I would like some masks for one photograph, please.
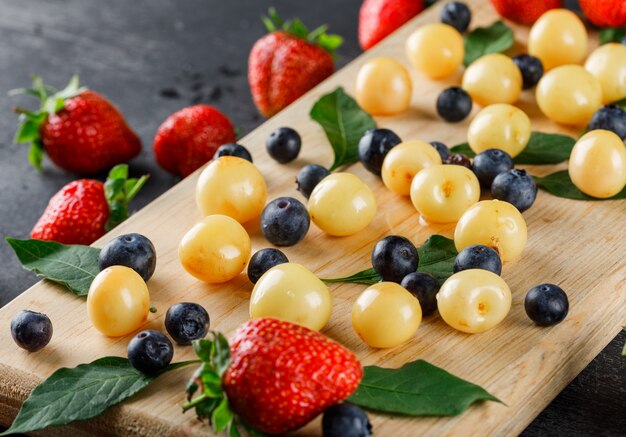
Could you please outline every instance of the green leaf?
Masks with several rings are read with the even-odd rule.
[[[567,198],[569,199],[594,201],[609,200],[626,199],[626,187],[620,192],[613,197],[601,199],[589,196],[579,190],[572,182],[567,170],[563,170],[548,175],[544,177],[533,176],[534,179],[538,186],[558,197]]]
[[[128,166],[125,164],[121,164],[112,168],[104,185],[105,196],[109,205],[109,216],[105,226],[105,230],[109,231],[124,221],[128,216],[128,204],[136,195],[140,189],[144,186],[148,179],[148,175],[145,175],[138,179],[127,179],[128,175]]]
[[[621,100],[620,101],[614,102],[612,104],[620,107],[626,111],[626,98]]]
[[[14,141],[18,144],[27,143],[31,143],[39,138],[39,133],[40,123],[38,123],[34,120],[27,118],[19,127],[15,135]]]
[[[482,56],[492,53],[501,53],[512,47],[514,40],[514,35],[512,30],[502,21],[497,21],[488,27],[480,27],[467,34],[465,38],[465,55],[463,63],[466,67]]]
[[[214,428],[216,433],[219,433],[225,429],[226,429],[233,420],[233,414],[230,409],[226,398],[223,398],[219,405],[213,410],[211,418]]]
[[[358,161],[358,143],[360,139],[367,130],[376,128],[376,124],[371,116],[359,107],[356,101],[351,97],[340,87],[334,91],[321,97],[314,105],[310,112],[310,117],[321,125],[334,151],[334,161],[330,170]]]
[[[622,356],[626,356],[626,344],[625,342],[622,352]],[[626,327],[624,327],[623,330],[626,331]]]
[[[322,279],[322,281],[330,283],[354,283],[367,285],[371,285],[382,281],[382,277],[375,272],[373,268],[367,269],[346,277],[334,278]]]
[[[28,159],[31,165],[33,165],[38,171],[42,171],[41,163],[43,158],[44,149],[39,140],[35,140],[30,144]]]
[[[368,409],[390,413],[414,416],[454,416],[460,414],[477,401],[489,401],[502,402],[477,385],[473,384],[455,376],[442,369],[422,360],[417,360],[406,364],[398,369],[388,369],[375,366],[365,366],[364,375],[358,388],[346,401]]]
[[[623,28],[604,28],[599,31],[599,37],[600,45],[602,45],[613,42],[620,43],[623,38],[626,37],[626,30]]]
[[[100,270],[98,260],[100,249],[79,245],[64,245],[60,243],[36,240],[22,240],[7,238],[7,241],[11,246],[25,269],[30,270],[47,279],[65,286],[78,297],[87,295],[91,283]]]

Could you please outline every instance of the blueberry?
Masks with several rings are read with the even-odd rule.
[[[371,129],[366,132],[360,140],[358,146],[359,159],[366,169],[375,174],[380,176],[383,161],[388,152],[395,146],[402,141],[392,130],[381,128],[383,129]]]
[[[200,339],[205,337],[210,327],[210,317],[206,310],[199,304],[183,302],[172,305],[167,311],[165,319],[165,328],[175,342],[181,345],[189,345],[194,340]]]
[[[587,130],[591,130],[602,129],[611,131],[618,135],[622,140],[626,140],[626,111],[615,105],[607,105],[595,112],[588,126]]]
[[[470,159],[466,156],[461,154],[450,154],[449,156],[442,160],[442,163],[448,165],[458,165],[463,166],[471,170],[472,166]]]
[[[266,147],[269,154],[276,161],[284,164],[292,161],[297,158],[301,148],[301,137],[294,129],[287,127],[281,127],[270,134],[266,142]]]
[[[491,186],[491,194],[494,199],[502,200],[512,204],[521,212],[526,210],[531,207],[535,200],[537,193],[537,187],[533,177],[524,170],[518,169],[513,169],[506,172],[499,174],[494,180]]]
[[[322,421],[323,437],[369,437],[372,433],[372,427],[369,421],[367,414],[362,410],[356,406],[346,403],[342,403],[331,406],[325,410]]]
[[[553,284],[542,284],[532,288],[527,294],[525,298],[524,305],[526,312],[530,319],[540,326],[548,326],[556,324],[564,320],[568,313],[569,307],[569,303],[566,293],[559,287]]]
[[[404,237],[400,236],[387,236],[377,242],[372,252],[371,259],[372,265],[375,271],[386,281],[400,283],[405,276],[417,270],[419,258],[417,250],[411,241]]]
[[[521,54],[512,58],[522,74],[523,82],[523,88],[528,89],[534,87],[539,81],[543,75],[544,71],[542,61],[536,57],[526,54]]]
[[[303,167],[299,172],[296,177],[297,190],[308,199],[315,186],[323,179],[330,174],[329,170],[322,166],[315,164],[311,164]]]
[[[450,155],[450,151],[448,147],[443,143],[436,141],[431,141],[430,143],[438,152],[442,160],[446,158]]]
[[[497,251],[490,247],[482,245],[472,245],[465,248],[459,252],[455,259],[453,270],[455,273],[460,271],[472,269],[480,269],[487,270],[500,276],[502,268],[502,264],[501,259]]]
[[[258,251],[252,256],[249,262],[247,271],[248,277],[254,285],[264,273],[273,267],[277,265],[290,262],[287,257],[281,250],[273,248],[266,248]]]
[[[453,86],[442,91],[437,100],[437,112],[441,118],[452,123],[463,120],[467,117],[472,110],[472,99],[470,96],[464,89],[457,86]]]
[[[472,18],[471,11],[465,3],[461,2],[449,2],[442,8],[440,18],[442,23],[447,24],[453,27],[461,33],[464,33],[468,27]]]
[[[23,310],[14,317],[11,322],[11,334],[16,344],[23,349],[33,352],[40,350],[50,342],[53,332],[53,328],[50,320],[47,315],[27,310]]]
[[[148,238],[140,234],[134,233],[119,236],[104,246],[99,255],[99,266],[101,271],[108,267],[117,265],[129,267],[137,272],[147,282],[153,274],[156,266],[156,252],[153,244]]]
[[[509,154],[502,150],[498,149],[487,149],[477,154],[473,160],[472,169],[483,187],[489,188],[496,176],[514,168],[513,160]]]
[[[170,363],[173,357],[173,347],[171,342],[165,335],[158,331],[150,330],[144,330],[136,335],[128,344],[128,358],[132,366],[141,372],[149,375],[153,375],[165,370]]]
[[[406,289],[418,299],[421,307],[423,316],[427,316],[433,313],[437,310],[437,303],[436,296],[440,286],[436,278],[432,274],[421,272],[412,272],[405,276],[401,282],[401,286]]]
[[[216,158],[223,156],[233,156],[245,159],[251,162],[254,162],[251,155],[247,148],[239,144],[231,143],[229,144],[225,144],[219,147],[216,152],[214,156]]]
[[[621,44],[626,45],[626,37],[625,35],[623,39],[622,37]]]
[[[261,229],[266,239],[271,243],[278,246],[293,246],[302,240],[306,235],[309,229],[310,223],[310,217],[306,208],[301,202],[294,198],[288,197],[280,197],[269,203],[264,209],[261,215]]]

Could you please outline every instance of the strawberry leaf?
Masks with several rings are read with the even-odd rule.
[[[109,217],[105,225],[105,229],[109,231],[122,222],[128,217],[128,203],[132,200],[147,181],[149,175],[145,175],[138,179],[127,179],[128,173],[128,166],[125,164],[121,164],[112,168],[104,185],[105,196],[109,205]]]
[[[41,163],[43,158],[44,150],[39,140],[31,142],[29,149],[28,161],[39,171],[42,171]]]
[[[502,21],[497,21],[487,27],[480,27],[467,34],[465,38],[465,55],[463,63],[466,67],[479,58],[487,54],[504,52],[512,46],[514,42],[514,35],[512,30]]]

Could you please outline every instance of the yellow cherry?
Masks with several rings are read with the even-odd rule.
[[[406,52],[409,59],[414,68],[432,79],[441,79],[450,75],[461,65],[464,55],[464,43],[463,38],[457,30],[446,24],[438,24],[423,25],[411,34],[407,40],[406,45]]]
[[[497,53],[483,56],[470,64],[463,75],[462,84],[462,88],[469,93],[473,100],[480,105],[485,106],[497,103],[507,103],[512,104],[518,99],[522,91],[523,82],[521,72],[511,58],[502,54]]]
[[[418,172],[427,167],[434,165],[439,165],[442,163],[440,155],[434,147],[428,143],[421,141],[407,141],[399,144],[391,149],[387,154],[384,159],[381,171],[382,180],[386,187],[395,193],[406,196],[410,194],[410,189],[413,178]]]
[[[509,104],[494,104],[483,108],[474,118],[470,124],[468,130],[468,143],[470,147],[475,153],[479,153],[487,149],[495,148],[503,150],[513,157],[516,156],[524,150],[531,136],[531,123],[529,117],[521,110]]]
[[[626,45],[617,43],[609,43],[601,46],[592,52],[585,63],[585,69],[597,78],[600,83],[602,89],[603,103],[609,103],[616,102],[626,98]]]
[[[379,57],[366,62],[359,70],[356,81],[356,99],[358,103],[364,110],[373,115],[392,115],[405,111],[410,105],[412,93],[412,85],[410,75],[403,65],[391,58]]]

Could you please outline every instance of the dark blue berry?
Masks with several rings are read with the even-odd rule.
[[[477,154],[473,159],[472,168],[480,183],[483,187],[490,188],[492,183],[496,176],[514,168],[514,164],[510,155],[504,151],[499,149],[487,149]]]
[[[528,174],[525,170],[517,169],[513,169],[500,174],[493,180],[491,187],[492,198],[512,203],[521,213],[531,207],[535,200],[537,193],[537,186],[532,176]]]
[[[366,132],[360,140],[358,145],[359,159],[366,169],[375,174],[380,176],[383,161],[388,152],[394,147],[402,141],[392,130],[382,128],[380,129],[371,129]]]
[[[329,170],[322,166],[315,164],[311,164],[303,167],[299,172],[296,177],[297,190],[308,199],[311,193],[320,181],[330,174]]]
[[[165,328],[175,342],[181,345],[189,345],[194,340],[200,339],[205,337],[210,327],[210,318],[208,313],[200,304],[183,302],[172,305],[168,310],[165,319]]]
[[[453,27],[461,33],[464,33],[468,27],[472,18],[471,11],[465,3],[461,2],[449,2],[442,8],[440,18],[442,23],[447,24]]]
[[[401,286],[406,289],[418,299],[421,307],[423,316],[427,316],[433,313],[437,310],[437,304],[436,295],[440,288],[439,283],[435,277],[429,273],[419,272],[412,272],[405,276],[401,282]]]
[[[521,54],[512,58],[514,62],[518,67],[522,75],[523,81],[523,88],[528,89],[534,87],[539,81],[543,75],[544,71],[542,61],[536,57],[526,54]]]
[[[456,86],[443,90],[438,98],[436,103],[437,111],[440,117],[449,122],[459,122],[466,118],[472,110],[472,100],[468,93],[461,88]]]
[[[132,366],[141,372],[149,375],[153,375],[165,370],[170,363],[173,357],[173,347],[171,342],[165,335],[160,332],[152,330],[145,330],[136,335],[128,344],[128,358]]]
[[[248,266],[247,274],[251,282],[255,284],[263,274],[273,267],[277,265],[290,262],[287,257],[281,250],[273,248],[266,248],[258,251],[251,257]]]
[[[269,154],[273,159],[280,163],[287,163],[292,161],[297,158],[301,148],[301,137],[294,129],[287,127],[281,127],[270,134],[266,142],[266,147]]]
[[[591,130],[602,129],[611,131],[618,135],[622,140],[626,140],[626,111],[615,105],[608,105],[601,108],[594,113],[588,126],[587,130]]]
[[[252,156],[248,150],[243,145],[231,143],[232,144],[225,144],[219,147],[216,152],[214,156],[216,158],[223,156],[233,156],[245,159],[251,162],[253,162]]]
[[[356,406],[346,403],[342,403],[331,406],[325,410],[322,421],[323,437],[370,437],[372,433],[372,427],[369,421],[367,414],[362,410]]]
[[[266,239],[271,243],[278,246],[293,246],[302,240],[306,235],[310,226],[310,217],[306,208],[301,202],[294,198],[288,197],[280,197],[269,203],[264,209],[261,215],[261,229]]]
[[[153,244],[148,238],[140,234],[134,233],[119,236],[104,246],[99,255],[99,266],[101,271],[108,267],[117,265],[129,267],[137,272],[146,282],[150,279],[154,272],[156,265],[156,252]]]
[[[458,165],[463,166],[471,170],[472,166],[470,159],[466,155],[459,154],[453,153],[455,154],[451,154],[441,161],[442,163],[448,165]]]
[[[626,37],[625,35],[623,39],[622,37],[621,44],[626,45]]]
[[[23,310],[14,317],[11,322],[11,334],[16,344],[23,349],[33,352],[40,350],[48,344],[51,339],[53,332],[53,328],[50,320],[47,315],[27,310]]]
[[[430,143],[438,152],[442,160],[450,156],[450,151],[448,147],[443,143],[436,141],[431,141]]]
[[[568,313],[569,307],[568,297],[564,291],[559,287],[553,284],[541,284],[531,289],[527,294],[525,298],[524,305],[526,312],[530,319],[540,326],[548,326],[556,324],[564,320]]]
[[[453,270],[455,273],[460,271],[472,269],[481,269],[490,271],[498,275],[501,275],[502,265],[501,259],[497,251],[490,247],[482,245],[472,245],[461,250],[455,259]]]
[[[419,258],[417,250],[411,241],[404,237],[400,236],[387,236],[377,242],[372,252],[371,259],[372,265],[375,271],[386,281],[400,283],[405,276],[417,270]]]

